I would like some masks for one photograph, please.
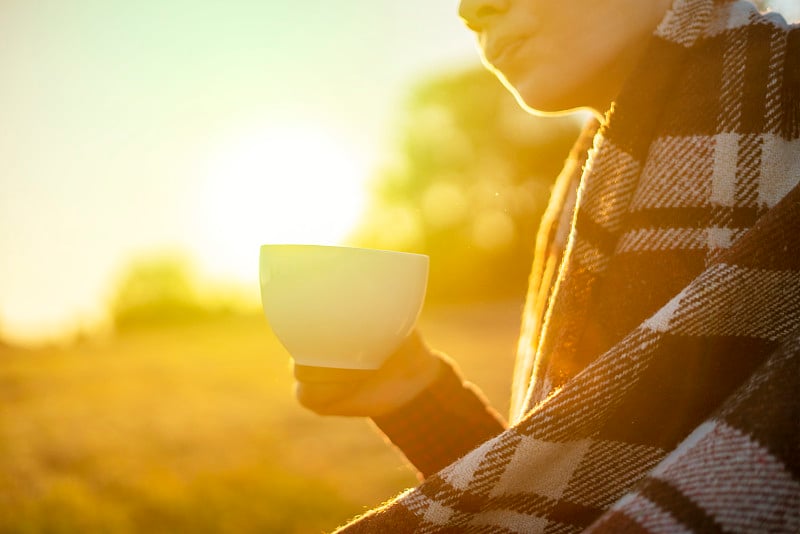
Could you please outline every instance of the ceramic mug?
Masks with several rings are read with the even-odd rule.
[[[260,281],[262,304],[268,323],[279,340],[298,365],[352,369],[377,369],[413,330],[423,304],[428,278],[429,258],[425,255],[392,251],[338,246],[304,245],[268,245],[260,248]]]

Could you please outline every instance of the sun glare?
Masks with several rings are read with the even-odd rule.
[[[262,243],[282,243],[340,244],[353,229],[362,211],[365,193],[366,166],[362,157],[331,133],[320,127],[303,125],[271,125],[231,136],[209,155],[205,169],[201,218],[203,235],[199,236],[200,260],[212,275],[240,282],[250,282],[257,278],[258,249]]]

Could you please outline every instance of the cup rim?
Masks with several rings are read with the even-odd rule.
[[[260,249],[262,252],[267,249],[288,248],[313,248],[330,250],[335,249],[359,251],[384,253],[408,256],[413,256],[425,258],[429,258],[429,255],[420,253],[409,252],[392,250],[375,248],[341,245],[306,244],[298,243],[269,243],[261,245]]]

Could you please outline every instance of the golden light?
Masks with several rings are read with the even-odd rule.
[[[202,234],[197,237],[199,258],[205,270],[217,277],[248,283],[256,279],[259,248],[262,243],[278,243],[341,244],[354,227],[362,211],[365,194],[366,167],[365,159],[331,132],[321,126],[302,124],[272,124],[231,135],[209,154],[205,168],[201,202]]]

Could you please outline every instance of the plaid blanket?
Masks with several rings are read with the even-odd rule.
[[[540,237],[518,355],[514,425],[419,485],[343,528],[341,532],[690,532],[800,532],[800,410],[796,396],[800,388],[800,77],[800,30],[741,1],[676,0],[652,38],[648,51],[595,135],[587,157],[568,164],[558,183]]]

